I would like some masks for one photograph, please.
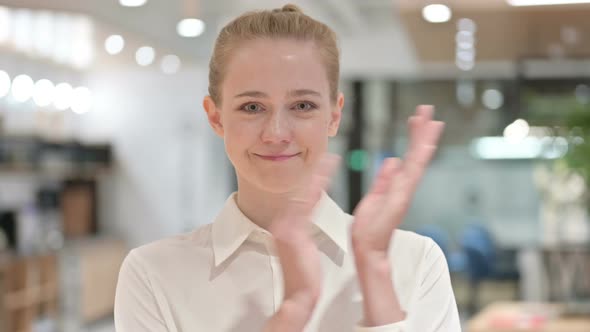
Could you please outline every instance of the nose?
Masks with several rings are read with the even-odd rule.
[[[261,138],[264,143],[287,143],[291,141],[292,137],[292,133],[291,122],[286,111],[280,110],[270,112],[270,113],[267,119],[265,119],[264,127],[262,133]]]

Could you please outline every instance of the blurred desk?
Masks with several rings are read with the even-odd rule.
[[[562,317],[560,313],[563,307],[561,305],[536,303],[510,302],[499,302],[490,305],[483,310],[467,323],[467,332],[521,332],[525,331],[534,332],[586,332],[590,331],[590,316]]]

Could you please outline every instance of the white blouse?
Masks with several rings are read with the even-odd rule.
[[[126,258],[120,270],[115,302],[115,323],[117,332],[171,332],[262,331],[264,324],[281,305],[283,290],[282,272],[279,259],[276,255],[270,233],[251,222],[238,208],[233,193],[213,223],[200,227],[189,233],[157,241],[132,250]],[[392,238],[391,253],[393,282],[401,305],[407,315],[404,321],[385,326],[373,327],[362,327],[358,325],[362,318],[362,300],[349,241],[349,225],[353,217],[343,211],[325,194],[315,210],[313,235],[320,251],[323,280],[320,300],[304,331],[339,332],[349,331],[380,332],[414,331],[419,332],[460,331],[460,322],[446,262],[442,250],[430,239],[408,231],[397,230]]]

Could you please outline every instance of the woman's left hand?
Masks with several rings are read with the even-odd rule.
[[[433,121],[434,107],[425,105],[417,106],[416,114],[411,116],[408,121],[410,140],[410,145],[404,159],[394,158],[386,159],[379,172],[371,189],[357,206],[354,212],[354,220],[351,227],[352,243],[358,275],[364,300],[365,322],[368,326],[383,325],[404,319],[392,285],[390,260],[388,256],[388,252],[393,234],[404,218],[406,214],[417,186],[437,147],[438,142],[444,128],[444,123],[439,121]]]

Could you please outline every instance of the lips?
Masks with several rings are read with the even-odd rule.
[[[282,154],[272,155],[268,155],[254,154],[264,160],[273,161],[284,161],[292,158],[300,154],[298,153],[294,153],[296,154]]]

